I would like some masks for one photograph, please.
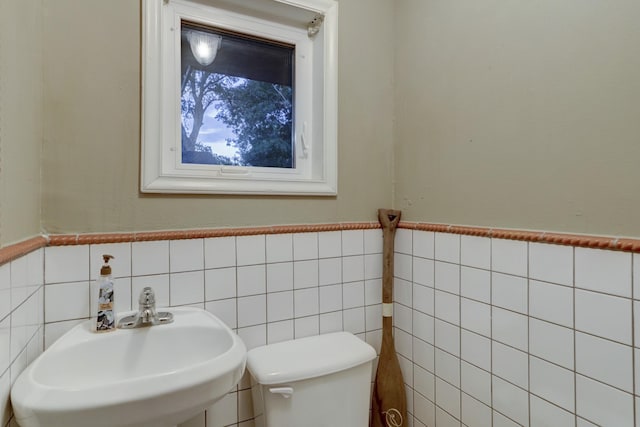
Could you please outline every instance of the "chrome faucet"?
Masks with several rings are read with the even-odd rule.
[[[168,312],[157,312],[156,308],[155,293],[151,287],[145,287],[142,291],[139,297],[139,308],[138,313],[123,318],[118,322],[118,327],[122,329],[127,329],[143,327],[155,325],[165,324],[173,322],[173,314]]]

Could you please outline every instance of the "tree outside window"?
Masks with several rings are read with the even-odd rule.
[[[294,168],[293,122],[292,47],[270,44],[265,41],[246,38],[236,34],[228,35],[223,33],[218,52],[212,64],[204,66],[193,60],[189,44],[183,43],[181,87],[181,118],[182,162],[186,163],[285,168]],[[184,40],[192,27],[183,24]]]

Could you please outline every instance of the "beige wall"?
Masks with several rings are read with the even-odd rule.
[[[0,247],[40,234],[40,158],[42,143],[42,101],[43,97],[42,34],[41,0],[0,0]]]
[[[140,3],[132,0],[45,0],[45,140],[43,168],[43,226],[50,233],[165,229],[374,220],[376,209],[392,204],[392,73],[392,2],[388,0],[349,0],[340,2],[339,21],[339,195],[335,198],[185,196],[152,196],[139,194],[140,70]]]
[[[395,139],[396,171],[395,205],[411,220],[640,237],[640,24],[640,3],[636,0],[547,0],[525,1],[501,0],[397,0],[396,4],[396,124]]]
[[[143,196],[138,192],[140,92],[139,75],[140,8],[137,1],[44,0],[44,11],[39,13],[41,0],[3,0],[0,4],[2,56],[0,110],[0,246],[38,234],[40,218],[46,232],[57,233],[373,220],[375,209],[393,203],[410,220],[640,237],[635,215],[640,209],[640,170],[635,163],[640,157],[640,54],[638,49],[640,5],[637,1],[545,0],[531,2],[504,0],[340,0],[340,129],[339,197],[333,198],[178,196]],[[40,141],[44,141],[42,212],[40,217],[39,159]],[[30,28],[18,37],[19,22]],[[41,87],[44,60],[44,102]]]

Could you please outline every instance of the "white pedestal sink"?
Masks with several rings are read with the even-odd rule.
[[[241,340],[219,319],[210,313],[196,308],[171,308],[175,321],[170,324],[101,333],[91,332],[89,320],[73,328],[52,345],[19,376],[10,392],[17,423],[22,427],[170,427],[186,421],[207,408],[231,390],[239,381],[244,371],[246,362],[246,348]]]

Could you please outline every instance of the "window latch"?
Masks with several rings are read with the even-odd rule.
[[[309,145],[306,138],[307,130],[307,122],[303,122],[302,131],[301,131],[299,139],[300,139],[301,151],[300,158],[306,158],[308,157]]]

